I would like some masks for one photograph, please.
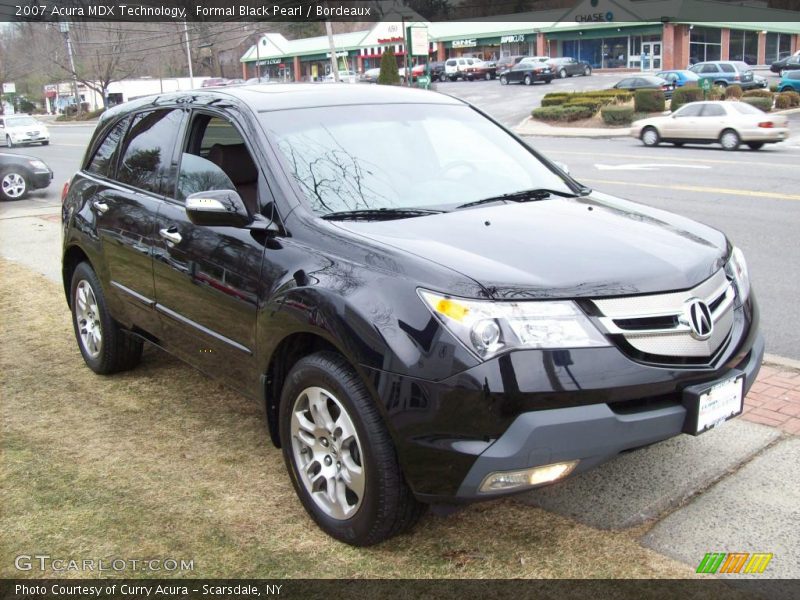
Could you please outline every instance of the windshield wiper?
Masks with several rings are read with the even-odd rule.
[[[541,188],[526,190],[490,197],[456,206],[457,209],[467,208],[497,202],[525,202],[542,200],[554,195],[569,198],[573,198],[586,195],[592,191],[588,188],[582,187],[579,194],[545,188]]]
[[[378,209],[367,209],[340,211],[329,213],[320,217],[327,220],[387,220],[408,218],[439,214],[446,211],[439,210],[416,208],[380,208]]]

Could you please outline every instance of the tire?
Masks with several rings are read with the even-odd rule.
[[[442,73],[439,77],[439,81],[443,83],[446,82],[448,78],[447,78],[446,74]]]
[[[649,126],[644,129],[641,134],[641,140],[645,146],[653,147],[658,145],[660,142],[660,136],[657,130],[653,127]]]
[[[499,79],[502,86],[503,85],[508,85],[508,83],[509,83],[507,78],[506,75],[501,75]]]
[[[558,77],[561,79],[563,79],[567,77],[567,73],[565,69],[564,70],[563,68],[558,71]]]
[[[110,315],[102,288],[95,272],[88,263],[83,262],[78,265],[73,273],[70,289],[70,306],[74,330],[79,349],[88,367],[97,374],[110,374],[131,369],[140,362],[143,344],[141,340],[127,333]],[[94,333],[99,333],[99,338]]]
[[[12,139],[10,135],[6,135],[6,147],[9,148],[13,148],[14,146]]]
[[[675,147],[683,147],[685,142],[672,142]]]
[[[729,84],[725,81],[721,81],[713,83],[715,86],[719,86],[723,88],[726,88],[728,85]]]
[[[23,171],[11,167],[0,172],[0,199],[7,201],[21,200],[27,196],[29,189],[29,184]]]
[[[733,151],[737,150],[741,142],[740,137],[737,132],[731,129],[725,129],[720,135],[719,142],[725,151]]]
[[[757,150],[761,149],[764,145],[764,143],[762,142],[748,142],[747,145],[751,150]]]
[[[550,78],[544,80],[545,84],[550,84],[552,81],[552,79]]]
[[[523,82],[526,86],[529,86],[533,84],[533,80],[531,76],[532,75],[525,75]]]
[[[280,404],[280,434],[284,459],[297,495],[307,512],[320,528],[333,538],[354,546],[370,546],[412,528],[427,507],[416,500],[403,477],[393,443],[380,414],[362,382],[349,364],[339,354],[332,352],[319,352],[299,360],[292,368],[283,386]],[[334,492],[338,496],[332,502],[328,495],[328,481],[335,481]],[[314,421],[314,413],[321,415]]]
[[[592,74],[592,70],[591,67],[587,66],[584,70],[583,73],[584,76],[589,76]]]
[[[488,81],[492,79],[494,78],[490,72],[486,72],[484,78]]]
[[[48,139],[47,141],[40,142],[42,146],[46,146],[50,143]]]

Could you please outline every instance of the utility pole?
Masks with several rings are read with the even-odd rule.
[[[78,88],[78,83],[71,40],[69,32],[69,23],[61,21],[59,25],[61,33],[64,34],[68,57],[72,74],[73,93],[76,104],[77,116],[80,117],[82,113],[81,101]]]
[[[333,78],[336,83],[340,82],[338,63],[338,59],[336,55],[336,50],[332,30],[332,26],[330,21],[326,20],[325,24],[330,50],[330,60]]]
[[[186,51],[190,82],[190,89],[194,88],[193,76],[192,59],[190,50],[188,29],[187,22],[184,20],[183,24],[185,44],[186,44]]]
[[[261,73],[260,66],[260,44],[261,40],[260,33],[256,39],[256,53],[257,57],[256,66],[256,76],[260,84]]]

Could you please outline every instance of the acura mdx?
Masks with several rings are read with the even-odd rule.
[[[528,490],[584,471],[621,453],[683,433],[698,435],[741,412],[743,398],[757,375],[764,350],[744,256],[721,232],[688,219],[590,189],[475,107],[444,94],[387,86],[249,85],[175,93],[131,101],[106,111],[63,198],[63,282],[79,349],[88,368],[104,375],[135,367],[145,342],[155,344],[261,403],[271,442],[281,447],[290,479],[306,511],[326,533],[353,545],[371,545],[412,527],[426,505],[451,506]]]

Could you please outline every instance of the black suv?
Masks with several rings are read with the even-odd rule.
[[[737,414],[760,366],[764,345],[757,331],[758,314],[743,256],[720,232],[690,220],[588,189],[475,108],[456,98],[416,89],[376,86],[294,84],[244,86],[177,93],[133,101],[105,111],[63,202],[63,280],[79,349],[88,367],[102,375],[135,367],[144,342],[154,343],[261,403],[272,441],[281,447],[291,480],[308,514],[329,534],[352,545],[369,545],[412,527],[427,504],[453,505],[523,491],[584,471],[620,453],[682,433],[698,434]]]

